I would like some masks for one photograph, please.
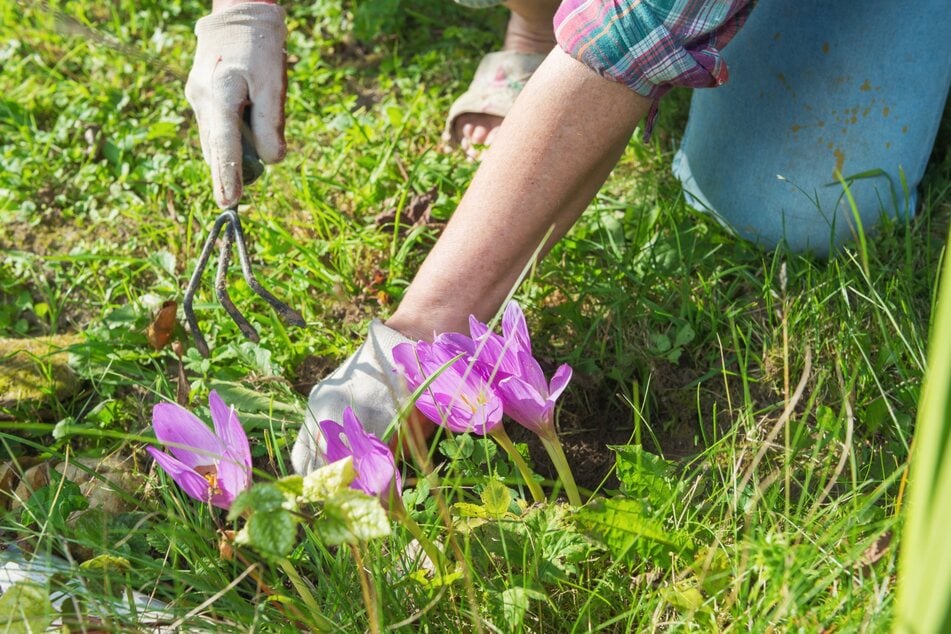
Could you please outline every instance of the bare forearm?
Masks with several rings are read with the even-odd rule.
[[[431,339],[433,331],[465,331],[469,313],[485,320],[493,315],[537,247],[552,228],[545,251],[568,231],[596,194],[620,156],[638,121],[646,115],[651,102],[621,85],[605,80],[556,48],[537,71],[510,112],[443,235],[428,256],[389,325],[411,337]]]

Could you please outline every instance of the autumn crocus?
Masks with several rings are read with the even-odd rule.
[[[388,447],[374,435],[366,431],[349,406],[343,411],[343,425],[329,419],[317,423],[326,442],[325,456],[328,464],[352,456],[353,465],[357,475],[350,487],[359,490],[372,496],[379,497],[386,504],[394,494],[398,496],[401,489],[401,479],[392,453]]]
[[[463,356],[455,353],[442,346],[420,341],[414,344],[403,343],[396,346],[392,352],[394,363],[404,376],[410,389],[415,390],[426,384],[416,403],[417,409],[436,424],[441,425],[456,433],[469,432],[484,436],[500,425],[503,412],[502,403],[486,377]]]
[[[524,314],[517,302],[511,301],[506,307],[502,317],[502,335],[493,332],[474,316],[470,317],[470,337],[457,333],[447,333],[438,337],[435,344],[446,350],[446,354],[460,353],[473,359],[472,363],[490,383],[502,401],[504,413],[538,435],[557,470],[572,504],[581,505],[580,496],[554,426],[554,413],[556,401],[566,387],[572,375],[571,367],[565,364],[558,367],[549,382],[532,352],[531,341]],[[497,433],[496,438],[508,452],[506,444],[512,442],[505,436]]]
[[[470,327],[471,339],[455,333],[444,335],[437,341],[451,350],[462,351],[475,358],[483,367],[502,401],[504,413],[520,424],[549,440],[556,438],[554,427],[554,410],[557,399],[565,389],[572,375],[571,367],[564,363],[557,368],[549,383],[540,365],[533,355],[530,338],[524,314],[517,302],[512,301],[507,305],[502,318],[502,335],[495,334],[484,324],[474,317],[470,317]]]
[[[393,454],[386,444],[365,429],[350,407],[346,407],[343,413],[343,425],[329,419],[318,423],[322,435],[326,443],[324,454],[327,462],[331,463],[351,457],[354,470],[357,474],[350,486],[367,494],[379,498],[387,509],[392,519],[401,522],[413,535],[435,565],[445,566],[439,550],[407,512],[401,500],[401,480]]]
[[[233,408],[228,407],[215,391],[210,391],[209,402],[214,431],[189,411],[174,403],[159,403],[153,407],[153,429],[157,438],[171,453],[167,453],[148,446],[147,451],[178,485],[192,498],[227,510],[238,494],[251,485],[251,456],[247,437]]]

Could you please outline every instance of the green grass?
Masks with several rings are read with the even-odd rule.
[[[427,631],[886,631],[892,622],[902,483],[917,410],[931,315],[948,227],[951,162],[946,121],[922,189],[922,210],[908,226],[889,226],[829,262],[753,249],[687,208],[668,167],[686,116],[687,93],[674,93],[665,104],[653,143],[633,142],[592,208],[518,292],[541,356],[577,370],[560,410],[560,425],[576,475],[601,500],[577,515],[559,503],[523,510],[514,470],[494,444],[478,439],[446,441],[437,448],[438,480],[429,481],[407,467],[407,507],[432,538],[448,539],[438,502],[483,506],[492,481],[505,481],[512,496],[503,519],[454,517],[464,576],[446,585],[420,583],[395,563],[411,537],[404,529],[366,545],[362,555],[383,624]],[[216,210],[183,87],[203,1],[0,2],[0,338],[80,332],[85,339],[70,350],[84,387],[72,397],[43,405],[17,404],[0,412],[2,461],[118,456],[137,483],[118,514],[84,510],[81,520],[66,517],[77,496],[56,485],[0,519],[0,539],[68,559],[70,571],[55,583],[78,583],[82,614],[105,617],[107,630],[135,630],[137,618],[119,613],[105,599],[132,589],[163,600],[196,631],[289,631],[310,611],[280,566],[245,547],[230,561],[219,556],[219,531],[228,521],[187,498],[153,466],[144,451],[153,403],[177,396],[180,362],[170,348],[157,352],[148,347],[145,330],[163,300],[179,300]],[[194,410],[207,421],[206,394],[214,386],[236,407],[250,433],[259,481],[283,475],[306,401],[294,387],[313,379],[313,368],[331,369],[358,345],[370,318],[389,314],[439,231],[435,226],[400,234],[373,224],[376,214],[435,188],[434,217],[448,219],[475,168],[437,147],[444,116],[483,52],[498,46],[505,11],[469,12],[448,2],[404,1],[396,15],[369,1],[356,17],[385,16],[369,42],[353,36],[353,6],[328,0],[290,5],[289,157],[248,190],[242,212],[259,280],[305,316],[307,329],[289,329],[235,277],[231,296],[261,332],[260,344],[245,342],[212,295],[210,275],[197,300],[198,314],[213,351],[208,361],[188,347],[182,361]],[[311,528],[302,527],[290,559],[325,615],[343,632],[371,627],[352,552],[325,546]],[[129,568],[104,573],[79,564],[104,554],[126,558]],[[616,464],[603,443],[644,447],[619,450],[616,473],[584,459]],[[882,557],[867,561],[884,534],[895,535]]]

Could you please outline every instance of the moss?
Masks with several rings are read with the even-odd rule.
[[[79,386],[79,379],[68,364],[67,347],[82,340],[78,333],[25,339],[0,339],[0,408],[17,408],[42,405],[67,398],[76,392]]]

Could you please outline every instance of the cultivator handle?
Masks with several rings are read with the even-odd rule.
[[[256,330],[234,305],[227,290],[227,270],[231,261],[233,245],[237,247],[242,274],[249,287],[273,307],[283,321],[289,325],[306,326],[303,317],[260,285],[253,274],[242,227],[238,213],[238,205],[236,204],[221,213],[217,218],[209,235],[204,244],[193,274],[185,291],[183,303],[183,311],[197,348],[204,357],[209,357],[209,350],[194,313],[193,300],[217,238],[224,231],[219,249],[219,258],[215,284],[215,291],[219,301],[247,339],[258,343],[259,336]],[[263,174],[264,167],[254,148],[247,123],[250,119],[250,108],[245,108],[242,126],[242,178],[245,185],[251,184]]]

